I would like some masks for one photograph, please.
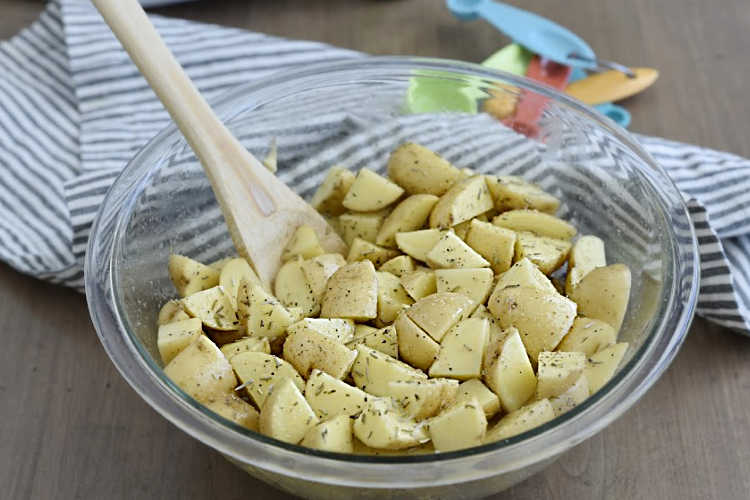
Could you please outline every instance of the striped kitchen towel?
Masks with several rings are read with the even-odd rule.
[[[51,0],[39,20],[12,39],[0,44],[0,187],[0,258],[20,271],[50,281],[81,289],[83,281],[82,264],[90,225],[110,184],[133,154],[169,122],[169,117],[89,2],[73,0]],[[665,168],[686,196],[700,244],[702,279],[697,313],[711,320],[750,336],[750,161],[733,155],[652,137],[637,136],[647,151]],[[317,43],[282,39],[245,31],[153,16],[156,26],[196,84],[209,99],[234,86],[284,69],[363,56],[354,52]],[[357,130],[357,120],[334,115],[311,115],[309,126],[297,135],[298,173],[327,162],[326,154],[365,140],[376,132]],[[420,137],[430,146],[428,129],[406,117],[379,133],[391,139]],[[307,194],[318,177],[287,172],[281,176],[301,194]],[[452,160],[467,159],[456,137],[453,146],[436,144],[434,148]],[[508,148],[519,138],[507,135]],[[359,162],[372,161],[375,157],[359,157]]]

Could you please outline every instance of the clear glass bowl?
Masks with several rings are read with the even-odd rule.
[[[562,213],[584,233],[597,234],[606,241],[609,262],[626,262],[633,274],[631,303],[621,335],[631,346],[619,371],[606,386],[575,409],[536,429],[500,442],[451,453],[408,456],[353,456],[314,451],[280,442],[239,427],[202,407],[164,377],[155,345],[157,312],[162,302],[174,294],[165,266],[170,252],[184,253],[204,261],[231,254],[233,248],[211,189],[191,151],[173,126],[163,131],[135,156],[109,191],[91,233],[86,262],[86,291],[93,322],[105,349],[125,379],[157,411],[187,433],[219,451],[253,475],[290,492],[309,498],[480,497],[502,490],[540,470],[565,451],[604,428],[638,400],[672,361],[688,329],[695,306],[698,284],[697,245],[687,210],[674,184],[627,132],[580,103],[532,81],[473,65],[449,61],[402,58],[360,58],[278,74],[235,89],[213,103],[219,115],[255,156],[264,157],[273,137],[279,145],[279,177],[308,198],[330,165],[383,169],[389,150],[407,139],[430,146],[457,165],[485,172],[518,174],[537,182],[563,199]],[[525,138],[481,111],[491,95],[517,96],[545,101],[536,131],[516,127],[535,138]],[[439,97],[425,102],[424,89]]]

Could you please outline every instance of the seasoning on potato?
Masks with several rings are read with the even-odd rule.
[[[166,302],[155,319],[158,330],[157,346],[167,375],[180,389],[220,416],[246,428],[295,445],[338,453],[407,454],[447,452],[502,440],[530,430],[576,407],[611,380],[628,352],[629,345],[617,339],[627,311],[631,283],[630,270],[621,263],[606,263],[605,241],[595,235],[580,235],[571,223],[555,216],[561,200],[519,177],[480,175],[475,168],[460,168],[421,145],[406,142],[391,154],[385,175],[377,172],[377,164],[356,172],[334,166],[311,200],[349,246],[347,254],[325,254],[313,227],[300,225],[284,247],[282,264],[271,288],[264,287],[248,261],[236,256],[205,264],[183,255],[171,255],[166,269],[176,288],[175,298]]]

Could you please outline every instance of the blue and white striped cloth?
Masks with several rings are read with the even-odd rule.
[[[80,289],[83,282],[82,264],[90,225],[111,182],[141,146],[169,123],[169,117],[89,2],[73,0],[53,0],[35,23],[10,40],[0,44],[0,258],[20,271],[36,277]],[[646,150],[665,167],[687,198],[700,243],[702,279],[697,313],[718,323],[750,336],[750,161],[733,155],[652,137],[638,136]],[[287,40],[245,31],[153,16],[155,25],[198,86],[209,99],[231,87],[287,68],[360,56],[354,52],[312,42]],[[294,186],[303,193],[309,186]]]

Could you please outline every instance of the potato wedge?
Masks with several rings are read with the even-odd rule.
[[[396,233],[394,238],[399,249],[406,254],[417,260],[426,261],[426,255],[437,243],[441,236],[441,231],[436,229],[426,229],[422,230]]]
[[[400,313],[414,302],[402,286],[399,280],[396,276],[386,272],[379,271],[376,273],[378,282],[378,314],[377,319],[379,324],[387,325],[392,323]]]
[[[602,349],[616,342],[617,335],[614,329],[608,324],[603,321],[580,316],[574,320],[572,327],[557,347],[558,351],[577,352],[583,352],[586,356],[590,356]]]
[[[451,292],[464,294],[478,304],[484,303],[487,299],[493,284],[494,278],[492,270],[488,268],[464,268],[460,269],[437,269],[435,272],[437,288],[437,293]]]
[[[251,405],[232,393],[227,394],[223,394],[215,398],[212,398],[204,402],[205,406],[222,417],[238,425],[257,432],[259,425],[259,412]]]
[[[518,209],[530,209],[553,214],[557,211],[560,201],[534,184],[524,181],[522,178],[513,176],[498,176],[498,177],[487,175],[487,183],[493,198],[496,210],[503,211]]]
[[[412,299],[417,300],[437,292],[437,284],[435,274],[433,270],[426,268],[419,268],[401,277],[400,282],[403,287]]]
[[[619,332],[628,306],[631,284],[631,274],[629,268],[621,263],[597,268],[590,272],[579,282],[570,295],[571,299],[578,304],[580,315],[606,322],[613,327],[615,331]]]
[[[326,253],[321,246],[317,235],[314,229],[308,225],[300,225],[295,231],[282,253],[282,263],[299,256],[305,259],[309,259]]]
[[[452,231],[447,231],[441,235],[438,241],[432,249],[426,254],[426,261],[432,268],[474,268],[489,267],[489,262],[470,247]]]
[[[232,367],[218,348],[204,335],[202,335],[176,355],[164,368],[165,375],[190,396],[201,402],[232,392],[237,383]]]
[[[259,431],[263,434],[289,443],[296,444],[302,440],[308,431],[318,423],[318,418],[308,404],[297,385],[289,377],[280,380],[266,398],[261,408],[259,423]]]
[[[318,301],[322,300],[322,297],[325,292],[328,280],[335,272],[339,268],[346,264],[346,260],[342,255],[333,253],[334,254],[324,254],[302,262],[301,267],[305,279],[313,295]]]
[[[342,203],[346,195],[355,179],[355,175],[347,169],[340,167],[333,167],[329,169],[323,182],[318,188],[314,194],[310,202],[311,206],[323,214],[334,216],[341,214],[346,210]]]
[[[590,393],[593,394],[603,387],[612,377],[616,371],[629,346],[629,343],[618,343],[609,346],[589,357],[587,363],[584,373],[588,382]]]
[[[590,395],[588,380],[585,375],[581,374],[578,378],[568,389],[558,396],[548,398],[553,408],[555,416],[558,416],[572,409],[584,401]]]
[[[356,347],[358,354],[351,371],[354,384],[364,391],[377,396],[388,396],[388,385],[390,381],[400,380],[426,379],[428,375],[396,359],[361,344]]]
[[[388,174],[391,179],[406,190],[410,194],[424,193],[441,196],[457,181],[461,174],[459,170],[437,154],[416,143],[405,143],[392,152],[387,164]]]
[[[465,401],[476,400],[482,409],[486,418],[490,418],[496,414],[500,409],[500,401],[497,395],[478,379],[471,379],[463,382],[459,385],[457,397],[457,401]]]
[[[353,321],[349,319],[331,318],[304,318],[299,321],[294,323],[288,327],[287,331],[288,335],[303,330],[311,330],[331,338],[342,344],[346,344],[354,340],[355,325]]]
[[[400,278],[414,271],[415,269],[415,264],[413,259],[407,255],[399,255],[387,261],[379,267],[379,271],[389,272],[394,275]]]
[[[487,428],[487,420],[481,404],[476,398],[472,397],[468,399],[461,399],[455,404],[428,422],[429,434],[436,451],[441,452],[447,452],[481,445],[485,436]]]
[[[241,258],[237,258],[229,260],[225,263],[220,272],[219,285],[222,286],[225,292],[231,300],[234,307],[237,308],[237,299],[240,283],[245,280],[254,285],[263,287],[263,284],[246,260]]]
[[[338,217],[338,223],[342,238],[349,247],[356,237],[375,244],[378,234],[382,225],[388,214],[388,208],[373,212],[350,212],[342,214]]]
[[[562,266],[566,259],[571,247],[570,241],[538,236],[529,232],[518,232],[515,245],[515,258],[518,260],[527,258],[541,270],[544,274],[549,275]]]
[[[170,300],[163,305],[158,314],[157,325],[160,326],[170,323],[190,319],[190,317],[184,310],[180,301],[178,300]]]
[[[285,308],[277,299],[258,286],[243,281],[238,292],[238,315],[240,323],[248,335],[258,337],[267,337],[271,343],[276,339],[282,339],[286,332],[286,328],[296,320],[295,314],[289,309]]]
[[[499,336],[490,338],[483,366],[483,379],[487,384],[499,397],[501,403],[506,412],[511,412],[523,406],[535,393],[537,384],[537,379],[525,348],[517,329],[511,326],[504,338]]]
[[[495,274],[503,273],[509,269],[513,261],[515,251],[516,237],[516,232],[503,228],[487,222],[483,222],[473,218],[469,223],[468,231],[465,240],[469,246],[488,261]]]
[[[301,391],[306,384],[291,364],[284,360],[275,356],[261,352],[250,351],[234,355],[229,362],[240,380],[244,389],[256,405],[261,408],[268,394],[277,383],[284,379],[291,379]]]
[[[343,206],[350,210],[362,212],[369,212],[382,209],[398,200],[404,192],[404,189],[390,180],[377,174],[371,170],[366,168],[362,168],[357,175],[342,202]]]
[[[359,337],[355,336],[353,340],[346,345],[351,349],[355,349],[357,345],[362,344],[379,351],[394,358],[398,359],[398,339],[396,330],[393,324],[380,329],[373,329],[373,331],[365,333]]]
[[[241,327],[238,319],[237,314],[231,301],[221,286],[216,286],[193,294],[182,299],[182,306],[188,314],[192,317],[200,318],[204,325],[209,328],[222,331],[237,330]]]
[[[376,238],[375,243],[382,246],[389,247],[396,247],[395,234],[399,232],[406,232],[418,230],[424,227],[434,207],[438,201],[439,197],[429,194],[414,194],[401,201],[386,218],[381,226]]]
[[[554,409],[548,399],[543,399],[528,404],[506,415],[492,428],[487,432],[483,443],[491,443],[517,435],[539,426],[551,420],[555,417]]]
[[[398,351],[401,358],[408,363],[417,368],[427,371],[440,353],[440,345],[410,319],[406,313],[402,313],[397,318],[394,323],[397,335],[398,343]]]
[[[384,248],[356,237],[351,244],[347,260],[349,263],[358,261],[367,260],[371,261],[377,268],[399,254],[396,250]]]
[[[190,318],[185,320],[164,324],[159,327],[157,335],[157,347],[163,363],[167,364],[181,351],[197,339],[202,333],[202,321],[198,318]]]
[[[418,424],[412,419],[402,416],[389,400],[385,398],[374,398],[369,400],[363,412],[354,420],[353,427],[354,435],[364,444],[370,447],[385,449],[405,449],[429,441],[429,437],[423,426]]]
[[[602,267],[606,266],[606,260],[604,243],[600,238],[590,235],[583,235],[576,241],[571,250],[568,259],[568,272],[566,278],[566,293],[570,294],[573,289],[584,276],[597,267]]]
[[[458,392],[459,385],[458,381],[446,378],[434,378],[423,380],[405,380],[391,381],[388,386],[389,395],[402,413],[418,421],[434,416],[443,409],[449,407],[455,402]]]
[[[515,287],[519,286],[524,287],[534,288],[551,293],[557,293],[557,290],[548,278],[529,260],[525,258],[515,263],[510,269],[499,276],[493,291],[493,295],[503,289],[509,287]],[[491,296],[490,302],[493,300]]]
[[[270,344],[267,338],[263,337],[246,337],[239,340],[229,343],[223,345],[220,349],[227,359],[229,360],[236,355],[246,352],[260,352],[270,354]]]
[[[586,366],[587,358],[585,354],[581,352],[541,352],[538,358],[537,381],[536,398],[539,399],[549,398],[561,395],[573,385],[580,377],[583,373]]]
[[[350,385],[319,370],[312,370],[305,387],[305,396],[309,404],[319,418],[326,419],[339,415],[351,416],[358,414],[363,410],[368,399],[373,397],[356,387]]]
[[[473,312],[477,304],[465,295],[453,293],[437,293],[420,299],[407,310],[407,316],[434,339],[439,342],[450,328]]]
[[[320,311],[320,303],[321,297],[314,292],[309,282],[307,281],[302,267],[304,262],[299,255],[283,264],[279,270],[274,281],[274,293],[278,300],[287,308],[299,308],[304,316],[316,316]]]
[[[319,423],[308,430],[300,444],[309,448],[332,452],[343,453],[353,453],[352,421],[347,415],[339,415],[329,420]]]
[[[312,328],[302,327],[289,332],[283,346],[283,356],[285,360],[292,364],[303,377],[308,377],[312,369],[319,369],[338,379],[342,379],[347,376],[358,353],[348,348],[342,343],[330,336],[321,333]]]
[[[569,240],[575,236],[577,232],[574,226],[565,221],[547,213],[528,209],[517,209],[501,213],[492,220],[492,223],[498,226],[513,230],[517,232],[530,232],[540,236],[544,236],[557,239],[565,240]]]
[[[467,318],[457,323],[452,329],[447,332],[441,342],[441,347],[437,358],[430,368],[429,373],[430,377],[445,377],[466,380],[480,377],[484,352],[488,338],[488,323],[485,319]]]
[[[484,176],[477,175],[459,181],[443,195],[434,207],[430,215],[429,224],[431,228],[439,228],[446,229],[468,220],[492,209],[494,204],[488,189]]]
[[[169,275],[178,293],[182,297],[186,297],[195,293],[217,286],[219,283],[219,272],[214,269],[199,262],[182,255],[174,254],[169,256],[168,269]]]
[[[366,260],[348,264],[340,268],[329,278],[324,296],[321,303],[321,317],[328,318],[341,318],[359,320],[374,319],[377,315],[377,295],[378,289],[376,271],[371,261]]]
[[[500,327],[507,328],[513,326],[517,328],[531,360],[535,363],[540,352],[553,350],[569,330],[576,315],[576,303],[555,292],[551,293],[534,288],[518,287],[502,289],[491,297],[488,307],[490,311],[500,322]]]

